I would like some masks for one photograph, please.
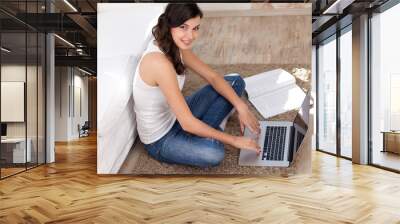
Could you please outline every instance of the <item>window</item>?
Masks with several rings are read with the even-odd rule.
[[[0,147],[0,178],[4,178],[11,175],[18,173],[45,163],[45,70],[45,61],[46,57],[45,46],[45,34],[4,13],[0,12],[0,17],[8,23],[0,23],[0,42],[1,48],[0,67],[1,71],[0,76],[0,86],[2,102],[0,106],[1,115],[2,137]],[[18,9],[18,13],[38,13],[42,12],[43,8],[38,6],[44,5],[44,1],[25,2],[21,1],[17,3]],[[16,2],[6,1],[8,2],[1,2],[0,6],[16,5]]]
[[[336,36],[333,36],[324,43],[318,46],[318,52],[318,90],[319,90],[318,95],[317,111],[318,115],[318,143],[317,147],[320,150],[336,154],[336,88]]]
[[[348,25],[335,35],[331,36],[326,40],[319,44],[317,55],[318,72],[317,115],[318,119],[317,123],[318,127],[317,133],[318,135],[317,148],[322,151],[338,155],[350,159],[352,156],[352,26]]]
[[[371,58],[372,62],[371,77],[370,118],[371,122],[370,129],[372,145],[371,162],[373,164],[396,170],[400,170],[400,133],[394,132],[400,130],[400,102],[399,98],[400,94],[400,69],[398,57],[400,50],[400,34],[396,28],[400,19],[400,6],[399,4],[379,14],[375,14],[371,19]]]
[[[352,158],[352,34],[351,25],[342,31],[340,38],[340,154],[345,157]]]

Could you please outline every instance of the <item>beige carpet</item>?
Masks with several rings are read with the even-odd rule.
[[[138,137],[136,143],[130,152],[120,170],[120,174],[149,175],[155,175],[159,174],[166,175],[187,175],[191,174],[200,175],[272,175],[287,176],[295,174],[305,174],[311,172],[311,146],[312,124],[309,124],[309,129],[299,150],[293,162],[289,168],[271,167],[262,167],[238,166],[239,150],[229,145],[225,145],[226,152],[224,161],[218,166],[210,168],[201,168],[179,165],[173,165],[159,162],[148,155]],[[278,68],[282,68],[291,73],[296,77],[297,84],[305,91],[310,90],[310,82],[311,72],[308,65],[272,65],[237,64],[233,65],[211,65],[219,74],[238,73],[245,77],[262,72]],[[186,97],[206,84],[199,76],[189,71],[187,75],[183,93]],[[240,135],[240,129],[236,114],[234,114],[229,120],[226,127],[226,132],[231,134]],[[290,111],[273,117],[267,120],[274,120],[293,121],[296,115],[297,111]],[[246,100],[249,105],[258,118],[258,119],[263,120],[262,116],[258,113],[250,103]],[[309,120],[312,121],[312,116]]]

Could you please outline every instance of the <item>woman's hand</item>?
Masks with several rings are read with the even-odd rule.
[[[257,154],[257,155],[261,152],[261,148],[260,147],[255,140],[247,137],[239,136],[234,136],[232,144],[235,147],[241,149],[246,149],[255,151]]]
[[[236,108],[238,112],[238,118],[240,123],[241,133],[244,134],[244,128],[247,127],[249,128],[252,133],[259,135],[260,133],[260,125],[257,119],[254,115],[249,109],[247,105],[244,103],[237,108]]]

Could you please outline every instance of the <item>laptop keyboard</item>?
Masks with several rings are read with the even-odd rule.
[[[287,127],[271,126],[267,126],[266,128],[265,137],[262,160],[271,160],[280,161],[284,160],[285,143]]]

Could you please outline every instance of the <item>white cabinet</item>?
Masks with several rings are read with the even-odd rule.
[[[1,141],[2,147],[2,151],[10,151],[9,156],[11,157],[11,153],[12,155],[12,163],[20,163],[31,162],[32,160],[32,155],[31,151],[32,146],[32,142],[30,138],[27,138],[26,142],[25,143],[25,138],[8,138],[6,139],[2,139]],[[11,158],[5,159],[10,162]],[[27,144],[26,151],[25,150],[25,144]]]

